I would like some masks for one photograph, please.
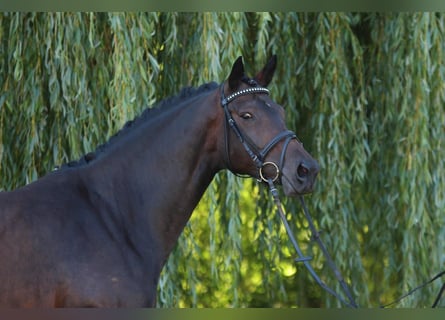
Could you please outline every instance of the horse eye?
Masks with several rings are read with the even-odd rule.
[[[250,113],[248,112],[244,112],[246,113],[243,113],[239,116],[242,116],[240,117],[246,120],[252,119],[253,117],[254,116]]]

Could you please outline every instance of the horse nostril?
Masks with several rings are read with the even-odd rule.
[[[300,181],[303,180],[305,180],[307,176],[309,173],[309,169],[302,163],[298,166],[297,171],[297,176]]]

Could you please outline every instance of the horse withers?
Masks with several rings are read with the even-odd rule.
[[[317,163],[305,150],[294,134],[286,128],[283,108],[271,99],[266,88],[272,78],[276,65],[275,55],[255,77],[250,78],[245,75],[241,57],[236,60],[228,79],[220,85],[210,82],[199,87],[183,89],[177,96],[161,101],[156,108],[146,110],[141,116],[130,122],[105,144],[76,161],[72,162],[26,186],[13,191],[0,194],[0,307],[153,307],[156,303],[156,290],[161,270],[196,205],[217,172],[226,168],[237,174],[246,174],[265,181],[271,179],[282,184],[285,195],[296,195],[311,192],[319,167]]]

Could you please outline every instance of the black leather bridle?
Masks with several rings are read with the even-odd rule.
[[[253,94],[269,94],[269,89],[255,85],[251,87],[237,91],[226,97],[224,93],[224,82],[221,86],[221,104],[224,110],[226,122],[225,131],[226,162],[230,170],[233,172],[230,159],[229,146],[229,140],[227,130],[227,123],[238,138],[256,166],[258,168],[260,180],[266,182],[270,179],[274,182],[280,178],[281,172],[284,165],[286,151],[289,144],[292,139],[296,139],[298,140],[296,135],[293,131],[287,130],[281,132],[262,148],[258,147],[239,127],[228,109],[229,103],[241,96]],[[267,155],[275,145],[285,138],[280,158],[279,164],[269,161],[264,161]],[[266,177],[262,170],[269,166],[274,168],[276,172],[272,178]]]
[[[288,223],[276,188],[274,182],[282,176],[282,169],[284,165],[285,156],[288,145],[292,139],[298,139],[295,133],[289,130],[283,131],[277,135],[264,147],[260,148],[246,135],[242,131],[236,123],[228,109],[228,104],[238,97],[251,94],[269,94],[269,90],[263,87],[256,86],[253,82],[254,86],[238,91],[226,97],[224,94],[224,83],[221,87],[221,103],[225,113],[226,123],[225,130],[226,152],[226,161],[229,169],[233,172],[230,162],[228,134],[227,131],[227,124],[231,127],[249,155],[259,171],[260,180],[268,184],[275,203],[277,208],[277,211],[285,227],[287,233],[299,257],[294,261],[303,263],[313,277],[320,286],[328,292],[336,297],[345,304],[352,307],[357,307],[349,289],[318,235],[319,235],[314,226],[306,207],[302,195],[300,198],[307,219],[311,227],[312,232],[317,236],[317,241],[321,247],[323,253],[327,258],[330,266],[333,270],[341,286],[349,300],[349,303],[324,283],[316,273],[310,264],[311,257],[305,256],[298,244]],[[267,155],[273,147],[283,139],[285,139],[281,153],[279,165],[273,162],[265,161]],[[271,177],[264,176],[263,171],[266,166],[272,166],[276,171],[275,176]]]

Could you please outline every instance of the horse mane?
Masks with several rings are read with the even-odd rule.
[[[61,169],[76,167],[79,167],[87,164],[97,158],[97,155],[103,152],[112,144],[116,141],[116,138],[128,133],[129,132],[138,125],[163,113],[167,110],[176,105],[201,94],[216,89],[219,85],[215,82],[209,82],[197,87],[192,87],[190,86],[182,88],[178,94],[161,100],[153,106],[147,108],[138,116],[131,120],[127,121],[119,131],[109,138],[107,142],[98,146],[95,151],[84,154],[77,160],[62,164]],[[60,167],[55,167],[57,171]]]

